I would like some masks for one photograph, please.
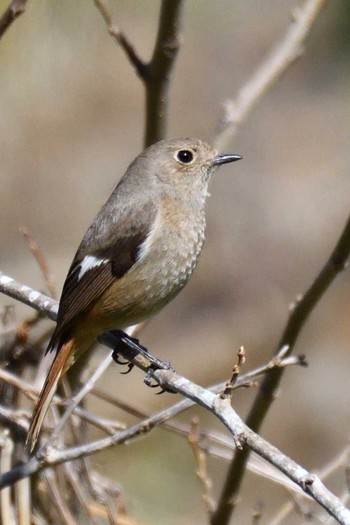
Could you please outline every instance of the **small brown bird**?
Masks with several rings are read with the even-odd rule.
[[[85,234],[72,263],[64,284],[58,312],[57,324],[46,351],[56,353],[34,411],[26,442],[32,452],[36,442],[45,416],[60,378],[82,354],[92,346],[98,336],[111,329],[122,329],[141,322],[159,311],[177,295],[189,280],[196,265],[203,246],[205,226],[205,212],[204,208],[209,180],[216,167],[240,159],[238,155],[222,155],[201,140],[179,138],[161,141],[149,147],[134,160],[127,170]]]

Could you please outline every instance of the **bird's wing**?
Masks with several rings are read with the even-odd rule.
[[[74,320],[81,314],[90,308],[114,281],[124,276],[134,265],[139,259],[142,253],[142,247],[152,228],[157,212],[154,203],[148,203],[146,213],[133,220],[133,214],[129,213],[124,219],[114,224],[110,231],[100,232],[96,231],[96,221],[89,229],[72,263],[64,284],[60,302],[56,328],[49,345],[48,351],[52,350]],[[91,235],[95,236],[94,250],[90,252],[89,247],[90,243],[85,240]],[[91,227],[95,229],[92,235]]]

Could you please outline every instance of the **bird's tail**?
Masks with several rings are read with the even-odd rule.
[[[56,390],[57,384],[61,376],[72,364],[72,360],[74,343],[74,339],[71,339],[60,347],[52,363],[35,408],[33,414],[26,441],[26,445],[31,453],[32,452],[38,439],[38,438],[44,419]]]

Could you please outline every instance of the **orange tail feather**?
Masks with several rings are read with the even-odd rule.
[[[62,374],[73,364],[69,362],[73,357],[72,349],[74,345],[74,339],[73,339],[62,345],[58,351],[50,368],[45,382],[34,410],[26,441],[26,445],[31,453],[32,452],[36,444],[44,419],[56,390],[57,384]]]

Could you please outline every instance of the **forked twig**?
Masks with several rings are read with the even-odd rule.
[[[180,31],[184,0],[162,0],[156,39],[152,56],[149,62],[143,62],[140,58],[124,33],[112,22],[112,18],[103,0],[94,0],[96,6],[100,12],[106,24],[111,35],[122,48],[144,84],[145,88],[146,102],[145,137],[144,144],[148,146],[164,138],[166,134],[169,107],[168,96],[170,85],[170,78],[180,46]]]

